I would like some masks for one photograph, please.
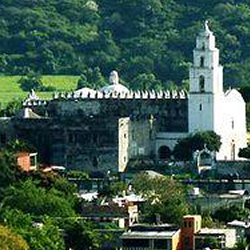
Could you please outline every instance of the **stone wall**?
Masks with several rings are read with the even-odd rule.
[[[217,171],[220,176],[230,177],[231,176],[235,178],[235,179],[240,178],[250,178],[250,161],[246,160],[247,161],[217,161],[216,163],[216,167]]]
[[[188,121],[187,114],[188,100],[185,92],[168,92],[149,92],[130,92],[124,96],[120,95],[105,95],[98,91],[95,96],[88,95],[84,98],[80,96],[76,97],[72,94],[61,94],[49,101],[31,100],[24,103],[24,107],[29,107],[32,111],[40,116],[40,118],[32,119],[18,116],[11,119],[9,123],[14,127],[14,136],[28,142],[35,147],[38,153],[39,161],[48,165],[57,165],[64,166],[69,169],[82,169],[88,171],[98,171],[117,170],[123,161],[122,169],[124,170],[129,159],[139,156],[151,156],[155,154],[155,136],[157,131],[172,132],[188,132]],[[119,122],[125,117],[129,118],[126,133],[119,128]],[[122,155],[119,155],[119,145],[123,145]],[[3,129],[7,132],[9,129]]]
[[[129,98],[100,98],[102,99],[94,98],[62,98],[54,99],[48,102],[42,107],[38,105],[33,105],[31,102],[30,106],[34,111],[42,114],[46,113],[50,117],[73,117],[77,119],[80,117],[108,117],[106,116],[120,118],[125,117],[129,117],[133,120],[142,120],[149,119],[152,115],[155,119],[159,131],[164,132],[188,132],[188,100],[184,93],[183,97],[176,92],[176,95],[168,94],[170,95],[163,98],[154,98],[150,99],[148,95],[146,98],[137,98],[133,97]]]
[[[129,161],[138,158],[149,156],[153,157],[155,154],[155,139],[156,135],[155,130],[154,123],[153,119],[142,120],[138,121],[133,121],[129,118],[123,118],[119,120],[119,171],[122,172],[125,170]]]

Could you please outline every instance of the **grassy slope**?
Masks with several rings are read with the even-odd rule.
[[[16,99],[21,98],[21,99],[25,98],[28,94],[28,92],[25,92],[21,90],[18,83],[17,83],[20,78],[20,76],[0,76],[0,99],[1,107],[3,107],[9,102],[14,99]],[[44,85],[48,86],[50,85],[56,87],[57,91],[60,92],[64,92],[76,89],[77,84],[78,76],[53,76],[50,75],[42,77]],[[48,99],[52,97],[52,92],[36,92],[39,97],[43,99]]]

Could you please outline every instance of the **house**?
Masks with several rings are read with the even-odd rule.
[[[82,216],[88,220],[89,220],[101,223],[113,223],[119,227],[119,228],[123,228],[128,227],[138,222],[138,209],[137,205],[132,204],[128,204],[125,206],[119,206],[118,204],[114,203],[106,203],[108,204],[98,205],[93,204],[89,205],[83,205],[82,208]]]
[[[211,229],[201,227],[201,222],[202,220],[200,215],[187,215],[183,217],[183,223],[181,227],[175,225],[167,224],[150,225],[140,224],[135,224],[128,229],[127,232],[124,232],[121,237],[122,243],[122,249],[129,250],[141,249],[142,250],[151,249],[184,250],[201,250],[207,247],[211,248],[222,249],[227,248],[231,248],[235,245],[236,241],[236,229],[219,229],[215,228]]]
[[[18,166],[20,166],[23,171],[29,171],[36,170],[37,166],[37,153],[22,152],[18,152],[17,154],[16,152],[16,159]]]
[[[177,250],[180,242],[180,228],[173,225],[168,224],[156,225],[142,225],[138,224],[130,227],[128,231],[124,233],[121,237],[122,241],[122,249],[127,250],[142,249],[156,249]]]
[[[212,248],[222,249],[227,248],[233,248],[237,241],[236,236],[236,229],[228,229],[206,228],[202,228],[201,225],[202,219],[200,215],[187,215],[183,217],[183,226],[181,229],[181,250],[201,250],[207,247]]]
[[[201,250],[205,248],[206,247],[208,247],[212,249],[218,249],[233,248],[236,243],[237,239],[236,238],[236,230],[234,229],[219,229],[201,228],[194,236],[194,238],[195,250]]]
[[[238,239],[243,239],[245,236],[249,241],[250,237],[250,225],[249,221],[242,221],[234,220],[232,221],[227,223],[227,227],[230,228],[232,228],[236,230],[237,238]]]

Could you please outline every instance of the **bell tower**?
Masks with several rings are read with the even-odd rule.
[[[190,82],[189,105],[189,132],[193,132],[201,130],[216,130],[215,126],[216,112],[215,108],[217,101],[223,94],[223,67],[219,63],[219,50],[215,46],[215,38],[213,34],[210,30],[208,26],[208,22],[206,21],[196,39],[196,46],[193,52],[193,64],[190,69],[189,76]]]

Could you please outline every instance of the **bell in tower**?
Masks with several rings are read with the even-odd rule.
[[[214,109],[219,97],[224,95],[223,90],[223,67],[219,63],[219,51],[215,45],[215,38],[212,31],[209,28],[207,20],[203,25],[201,30],[198,34],[196,41],[196,45],[193,51],[193,64],[190,68],[189,76],[190,80],[189,107],[189,132],[192,132],[202,130],[214,130],[215,126],[214,121]]]
[[[215,46],[215,38],[212,31],[211,32],[208,26],[208,21],[205,21],[203,26],[196,39],[196,46],[193,52],[193,65],[190,69],[190,92],[199,92],[221,93],[223,90],[223,85],[222,81],[223,77],[223,70],[221,65],[219,65],[219,50]]]

